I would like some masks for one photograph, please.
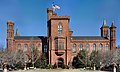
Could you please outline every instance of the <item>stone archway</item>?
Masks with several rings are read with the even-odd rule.
[[[64,64],[64,59],[62,58],[58,58],[58,68],[63,68]]]

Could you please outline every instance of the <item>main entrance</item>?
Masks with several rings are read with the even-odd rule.
[[[63,68],[64,64],[64,59],[63,58],[59,58],[58,61],[58,68]]]

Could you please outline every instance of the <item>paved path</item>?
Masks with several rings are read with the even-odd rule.
[[[37,69],[33,70],[24,70],[12,71],[9,72],[108,72],[106,71],[99,71],[87,70],[74,69]]]

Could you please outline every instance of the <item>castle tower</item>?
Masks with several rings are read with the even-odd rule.
[[[107,26],[106,21],[105,19],[104,19],[102,27],[100,28],[101,30],[101,36],[107,38],[108,38],[108,30],[109,26]]]
[[[110,49],[115,49],[116,47],[116,27],[114,25],[114,21],[113,21],[111,26],[110,29]]]
[[[13,46],[14,34],[14,22],[10,21],[7,21],[7,36],[6,40],[7,44],[7,49],[8,51],[12,51],[13,50]]]
[[[69,27],[69,23],[70,17],[68,16],[57,16],[57,14],[53,12],[52,8],[48,8],[47,10],[48,18],[48,24],[47,22],[48,26],[47,24],[48,30],[48,44],[49,48],[48,46],[49,52],[49,64],[53,64],[51,65],[57,64],[58,66],[58,67],[63,64],[67,65],[70,60],[72,55],[70,55],[71,50],[69,46],[68,48],[68,43],[69,45],[68,41],[70,37],[68,37],[69,35],[69,29],[68,25]]]

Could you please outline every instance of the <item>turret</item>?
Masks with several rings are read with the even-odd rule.
[[[48,22],[53,14],[53,12],[52,8],[48,8],[47,10],[48,18]]]
[[[14,22],[10,21],[7,21],[7,37],[6,42],[7,40],[7,47],[8,51],[12,51],[13,47],[14,34]]]
[[[115,49],[116,47],[116,27],[114,25],[114,21],[113,21],[111,26],[110,29],[110,49]]]
[[[16,36],[20,36],[19,31],[17,26],[16,32]]]
[[[109,26],[107,26],[106,21],[105,19],[104,19],[102,27],[100,28],[101,30],[101,37],[109,38],[107,37],[109,37],[108,34],[108,30]]]
[[[49,8],[47,9],[48,21],[50,20],[52,16],[57,16],[57,15],[54,11],[53,13],[53,9],[51,8]]]

